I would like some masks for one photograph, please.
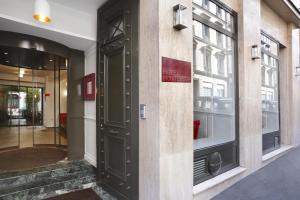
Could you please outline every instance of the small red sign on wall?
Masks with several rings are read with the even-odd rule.
[[[84,88],[83,99],[86,100],[95,100],[95,73],[91,73],[93,74],[86,75],[84,78]]]
[[[162,82],[175,82],[190,83],[191,81],[191,63],[189,62],[183,61],[165,57],[162,57]]]

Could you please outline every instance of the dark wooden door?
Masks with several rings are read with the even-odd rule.
[[[98,52],[97,83],[98,87],[97,100],[97,130],[98,164],[99,180],[104,188],[120,199],[138,199],[138,99],[138,60],[137,43],[138,39],[137,28],[137,3],[132,0],[114,0],[107,3],[98,10]]]

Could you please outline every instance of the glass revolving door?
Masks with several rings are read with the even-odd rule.
[[[66,132],[67,128],[67,82],[68,78],[67,73],[67,59],[59,56],[33,50],[0,46],[0,150],[11,148],[19,148],[32,147],[40,145],[44,145],[63,146],[67,145],[67,136]]]

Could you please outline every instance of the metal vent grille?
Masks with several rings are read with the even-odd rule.
[[[206,160],[204,157],[203,159],[195,160],[194,163],[194,178],[203,176],[208,173],[206,164]]]

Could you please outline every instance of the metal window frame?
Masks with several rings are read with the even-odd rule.
[[[220,151],[228,146],[234,146],[233,155],[232,155],[236,162],[227,165],[223,167],[219,174],[223,173],[238,166],[240,161],[239,156],[239,86],[238,63],[238,43],[237,39],[238,37],[238,33],[237,12],[236,12],[225,4],[217,0],[209,0],[232,15],[233,19],[233,32],[226,30],[221,28],[209,21],[202,18],[194,13],[193,14],[193,19],[209,27],[214,29],[219,32],[226,35],[234,40],[233,50],[234,56],[234,65],[233,69],[235,73],[234,72],[235,84],[234,90],[235,98],[234,96],[235,102],[235,140],[226,143],[213,146],[201,149],[194,150],[194,161],[199,158],[208,153],[213,149],[216,151]],[[209,175],[205,177],[199,178],[194,177],[194,186],[206,180],[213,178],[216,175]],[[198,37],[193,35],[193,39]]]
[[[280,98],[281,100],[280,89],[280,69],[279,71],[280,65],[279,66],[280,61],[280,57],[279,56],[281,47],[284,47],[277,39],[267,33],[263,30],[261,30],[261,34],[277,44],[277,49],[278,55],[275,55],[270,52],[265,50],[262,47],[260,51],[267,55],[276,59],[278,63],[277,77],[278,85],[278,115],[279,121],[278,119],[279,125],[279,129],[276,131],[271,132],[263,134],[262,132],[262,149],[263,155],[264,155],[273,151],[279,148],[280,148],[281,144],[281,103]],[[273,148],[264,149],[264,140],[263,142],[264,135],[267,135],[270,134],[274,136],[274,137],[278,136],[279,138],[279,145],[278,147],[274,146]],[[264,65],[264,63],[261,63],[261,65]]]

